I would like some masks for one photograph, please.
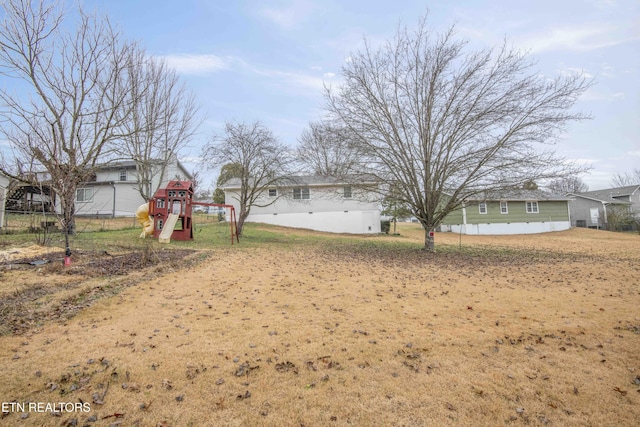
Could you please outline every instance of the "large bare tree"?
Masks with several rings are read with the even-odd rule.
[[[226,122],[225,131],[223,135],[214,135],[211,140],[203,149],[203,156],[211,168],[215,168],[221,165],[233,164],[234,174],[240,179],[240,192],[238,197],[239,209],[237,224],[237,235],[242,235],[244,223],[250,212],[252,206],[259,206],[259,199],[269,189],[277,186],[288,177],[288,171],[291,164],[291,157],[286,146],[280,143],[270,130],[258,121],[251,123]]]
[[[59,219],[67,237],[75,231],[75,214],[76,190],[80,184],[89,180],[107,144],[123,136],[119,133],[121,121],[127,119],[126,63],[131,47],[122,42],[107,20],[78,10],[76,25],[63,25],[63,3],[23,0],[7,0],[0,3],[4,14],[0,29],[0,74],[13,79],[20,90],[13,91],[10,86],[0,87],[0,131],[9,142],[13,153],[13,160],[4,159],[1,169],[6,175],[38,185],[45,178],[55,193],[62,213]],[[15,165],[22,165],[20,172]]]
[[[309,122],[309,127],[302,132],[296,152],[297,159],[305,169],[314,174],[324,176],[334,176],[338,177],[357,172],[354,168],[358,163],[358,155],[355,144],[351,143],[349,130],[327,121]]]
[[[199,127],[198,108],[194,94],[188,90],[175,71],[168,66],[165,61],[146,55],[142,49],[137,49],[131,53],[127,66],[128,84],[128,101],[132,107],[128,120],[122,122],[123,143],[114,146],[116,158],[132,159],[136,163],[138,191],[146,201],[154,195],[161,183],[167,179],[167,168],[176,157],[178,152],[187,146]]]
[[[399,28],[394,39],[375,49],[366,40],[363,48],[353,54],[342,69],[343,84],[336,89],[326,89],[327,108],[331,115],[354,135],[362,159],[383,182],[391,182],[397,189],[398,202],[407,205],[425,229],[425,249],[434,251],[433,231],[448,213],[461,207],[465,199],[485,191],[497,191],[522,186],[527,181],[539,181],[575,174],[581,168],[557,155],[549,144],[572,122],[587,117],[572,110],[577,98],[591,85],[581,74],[551,79],[540,75],[527,55],[507,48],[506,43],[500,49],[470,50],[465,40],[456,40],[453,27],[439,35],[428,30],[426,17],[421,19],[416,29]]]

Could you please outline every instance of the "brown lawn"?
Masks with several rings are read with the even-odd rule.
[[[442,249],[433,256],[417,249],[424,236],[413,224],[402,224],[399,237],[320,239],[317,233],[282,230],[279,244],[241,245],[214,250],[198,265],[154,275],[84,309],[65,323],[52,321],[16,334],[0,337],[0,400],[8,411],[0,420],[0,425],[181,426],[396,426],[489,425],[636,426],[640,417],[640,236],[581,229],[535,236],[462,237],[451,234],[436,234],[436,243]],[[66,403],[58,413],[29,411],[28,402],[44,405]],[[308,240],[286,243],[291,234],[309,236]]]

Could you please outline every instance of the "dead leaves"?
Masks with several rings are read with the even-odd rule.
[[[197,367],[194,365],[189,363],[187,364],[187,368],[186,375],[187,379],[192,380],[196,378],[199,374],[206,372],[207,368],[204,366]]]
[[[297,375],[298,373],[298,369],[294,363],[287,361],[282,363],[277,363],[275,366],[276,371],[277,371],[282,373],[291,371],[292,372]]]
[[[246,361],[246,362],[242,364],[235,370],[234,374],[236,377],[247,376],[248,376],[250,372],[259,368],[259,365],[253,366],[250,365],[249,361]]]

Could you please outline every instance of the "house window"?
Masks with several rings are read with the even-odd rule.
[[[121,170],[119,180],[122,181],[127,181],[127,170]]]
[[[309,188],[307,187],[297,187],[293,189],[293,197],[295,200],[308,199],[310,198]]]
[[[526,204],[526,212],[529,213],[539,213],[538,206],[538,202],[536,201],[527,201]]]
[[[351,198],[352,196],[352,190],[351,186],[344,186],[343,191],[344,189],[343,197],[346,198]]]
[[[487,206],[485,202],[483,202],[479,204],[479,213],[482,214],[487,214]]]
[[[505,200],[504,202],[500,202],[500,213],[503,214],[508,214],[508,204]]]
[[[93,189],[91,188],[78,188],[76,191],[76,202],[92,202],[93,200]]]
[[[163,199],[156,199],[156,207],[159,208],[164,208],[165,206],[165,200]]]
[[[269,197],[277,197],[277,189],[270,189],[268,190],[269,192]]]

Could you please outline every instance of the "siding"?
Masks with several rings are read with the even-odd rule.
[[[604,211],[603,204],[598,201],[578,197],[570,202],[571,218],[571,223],[572,227],[577,227],[577,221],[585,221],[586,227],[593,227],[604,228]],[[599,221],[597,222],[592,221],[591,213],[591,209],[598,209],[599,215]]]
[[[376,210],[380,209],[377,201],[370,201],[366,199],[366,195],[358,194],[357,190],[353,188],[353,198],[343,198],[342,193],[343,187],[319,187],[309,186],[309,199],[296,200],[292,198],[293,193],[293,189],[278,189],[278,197],[274,202],[274,198],[270,198],[267,191],[257,200],[256,205],[269,205],[264,207],[256,206],[251,206],[251,215],[289,213],[328,212],[341,212],[355,210],[361,211]],[[226,203],[233,205],[239,213],[239,190],[225,190]],[[282,195],[281,191],[286,191],[286,194]]]
[[[293,199],[293,188],[278,189],[278,198],[270,198],[267,190],[256,203],[269,206],[252,206],[247,221],[264,223],[338,233],[368,234],[380,232],[380,215],[379,204],[376,198],[366,192],[359,191],[356,187],[352,187],[352,198],[343,197],[343,186],[311,186],[309,188],[309,199]],[[235,207],[237,213],[239,213],[239,190],[225,189],[225,202]]]
[[[508,213],[503,215],[500,211],[500,202],[496,201],[490,201],[486,203],[487,207],[487,214],[479,214],[479,203],[471,203],[466,206],[466,224],[495,223],[519,223],[536,222],[569,221],[568,206],[566,201],[538,201],[538,213],[526,213],[526,203],[523,201],[507,201]],[[463,219],[462,208],[448,215],[442,223],[446,225],[463,224]]]
[[[76,214],[83,216],[133,216],[138,206],[145,202],[138,192],[131,183],[117,182],[113,185],[102,185],[84,186],[78,188],[93,188],[93,200],[86,202],[76,202]],[[115,196],[115,206],[114,203],[114,194]]]

